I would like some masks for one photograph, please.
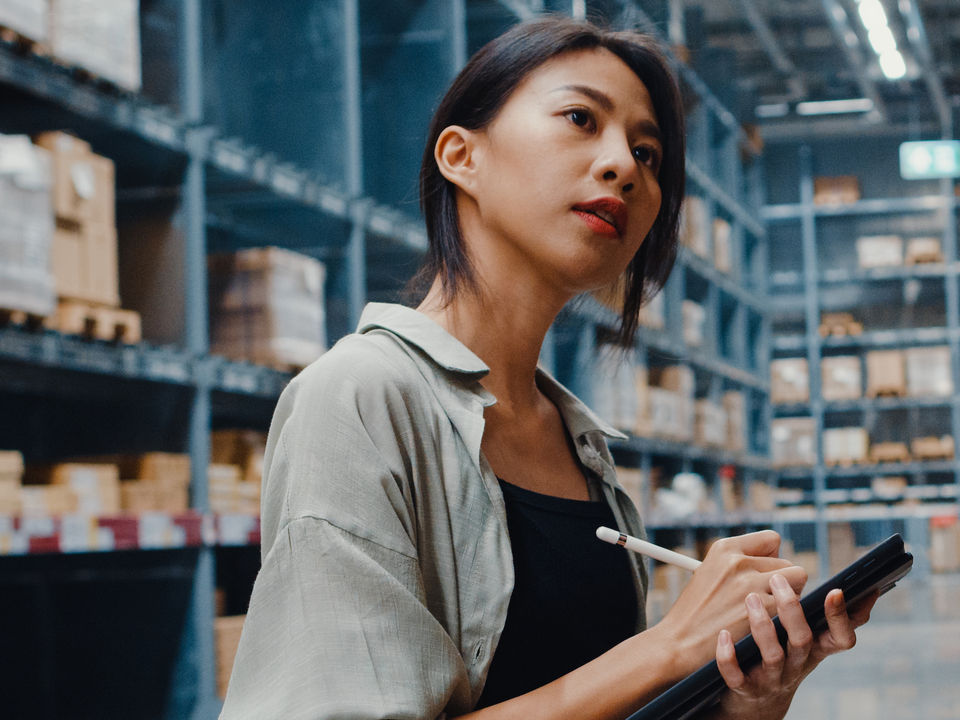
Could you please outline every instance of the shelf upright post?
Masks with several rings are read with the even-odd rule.
[[[952,269],[945,273],[945,284],[946,322],[948,330],[948,341],[950,349],[952,376],[954,380],[954,386],[950,404],[952,433],[956,449],[960,436],[960,388],[956,385],[960,377],[960,279],[955,269],[957,261],[957,203],[951,179],[941,179],[940,190],[944,201],[943,205],[944,225],[942,239],[943,254],[946,267]],[[960,498],[960,454],[955,449],[953,462],[954,482],[958,489],[957,497]]]
[[[450,0],[450,18],[451,66],[450,79],[454,77],[465,64],[467,60],[467,26],[465,0]]]
[[[816,450],[816,461],[813,473],[813,489],[816,512],[815,533],[821,577],[828,577],[829,553],[825,503],[826,471],[824,466],[822,437],[824,409],[821,393],[821,371],[820,367],[821,341],[819,334],[819,297],[818,268],[813,190],[812,149],[807,145],[802,145],[799,151],[802,245],[805,310],[806,343],[809,377],[810,409],[814,424],[814,434]]]
[[[345,183],[348,196],[355,203],[363,193],[362,104],[361,94],[362,90],[360,32],[360,22],[358,0],[341,0],[344,22],[344,44],[343,48],[344,84],[343,112],[346,141]],[[349,329],[353,331],[358,324],[366,298],[366,240],[365,217],[367,213],[366,205],[357,203],[351,215],[351,227],[347,255]]]
[[[211,382],[207,372],[208,337],[205,214],[205,173],[202,146],[207,134],[201,126],[203,113],[201,8],[199,0],[182,0],[180,19],[181,23],[179,73],[182,112],[188,128],[188,156],[182,195],[182,211],[185,239],[184,259],[185,293],[185,343],[187,351],[196,362],[197,372],[190,418],[188,446],[191,463],[191,505],[196,511],[205,512],[209,509],[207,474],[210,450],[211,404]],[[216,717],[220,709],[216,694],[213,627],[215,579],[213,548],[201,547],[198,553],[189,606],[171,685],[171,694],[166,717],[202,720]]]

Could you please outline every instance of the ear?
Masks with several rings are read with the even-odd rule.
[[[434,154],[439,170],[444,177],[462,190],[471,195],[476,182],[477,161],[479,153],[478,142],[478,134],[457,125],[453,125],[445,128],[441,133],[435,145]]]

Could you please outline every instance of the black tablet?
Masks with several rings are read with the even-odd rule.
[[[835,588],[842,588],[848,608],[875,590],[882,594],[892,588],[912,567],[913,556],[905,551],[902,536],[898,533],[884,541],[853,563],[801,599],[801,605],[811,629],[816,633],[827,627],[823,604],[828,593]],[[717,701],[726,688],[715,659],[677,683],[630,716],[626,720],[684,720]],[[736,654],[742,669],[746,670],[760,661],[760,652],[751,634],[735,644]],[[777,616],[774,623],[781,644],[787,646],[787,635]]]

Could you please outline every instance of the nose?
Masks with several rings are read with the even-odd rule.
[[[601,151],[594,165],[594,174],[604,182],[618,185],[622,193],[628,193],[635,188],[639,180],[638,175],[639,171],[630,146],[625,137],[621,136],[613,138],[601,146]]]

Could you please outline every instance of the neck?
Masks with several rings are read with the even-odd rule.
[[[483,281],[478,273],[477,291],[470,289],[460,291],[449,304],[442,304],[440,285],[438,279],[418,309],[443,327],[485,362],[491,370],[481,383],[497,398],[499,412],[522,413],[533,408],[539,397],[535,380],[537,364],[545,334],[567,298],[548,298],[519,283],[500,283],[493,285]]]

